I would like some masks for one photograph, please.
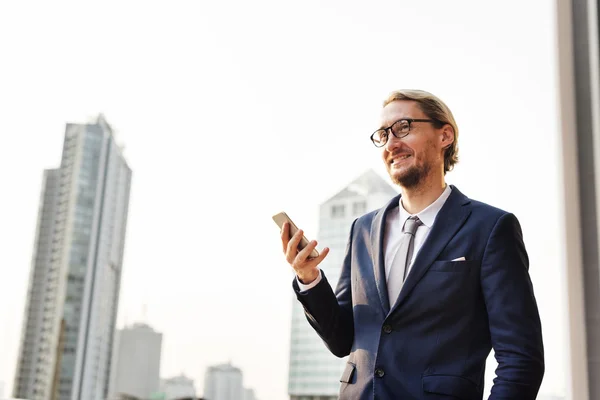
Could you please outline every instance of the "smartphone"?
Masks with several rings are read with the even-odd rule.
[[[299,229],[291,219],[285,212],[280,212],[272,217],[275,223],[279,226],[280,230],[282,229],[285,222],[288,222],[290,227],[290,239]],[[309,240],[303,235],[303,236],[298,246],[299,251],[305,248],[309,244]],[[308,258],[315,258],[319,256],[319,252],[315,249],[309,254]]]

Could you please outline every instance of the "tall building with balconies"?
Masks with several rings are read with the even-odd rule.
[[[67,124],[60,168],[45,170],[43,181],[20,347],[13,392],[15,397],[31,400],[105,400],[107,393],[122,267],[132,173],[117,143],[112,129],[101,114],[92,124]]]

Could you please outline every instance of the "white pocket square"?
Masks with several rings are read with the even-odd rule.
[[[461,257],[451,260],[453,262],[460,261],[464,261],[467,259],[464,257]]]

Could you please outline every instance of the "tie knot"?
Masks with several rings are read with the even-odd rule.
[[[410,233],[408,234],[414,235],[417,229],[422,223],[418,217],[414,216],[409,218],[408,218],[405,223],[403,229],[403,233]]]

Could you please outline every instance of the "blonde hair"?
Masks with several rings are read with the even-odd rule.
[[[452,144],[446,148],[444,155],[444,173],[450,171],[458,161],[458,127],[454,118],[449,108],[444,102],[434,95],[428,92],[420,90],[399,90],[391,93],[383,104],[383,108],[393,101],[404,100],[414,101],[418,103],[419,107],[428,118],[434,120],[434,126],[439,129],[448,123],[453,128],[454,134],[454,140]]]

